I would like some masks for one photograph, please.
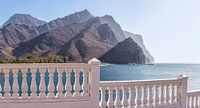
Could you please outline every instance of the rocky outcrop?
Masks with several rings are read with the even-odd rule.
[[[109,25],[114,33],[119,43],[120,42],[124,40],[129,37],[131,37],[133,40],[134,41],[141,47],[146,57],[146,58],[145,62],[148,63],[153,63],[154,61],[154,59],[147,49],[146,49],[141,35],[131,33],[127,31],[123,31],[120,25],[115,21],[113,17],[109,15],[104,15],[106,16],[100,17],[100,20],[103,25],[105,23]]]
[[[99,59],[103,62],[109,63],[122,64],[132,63],[139,64],[145,64],[145,56],[142,49],[140,47],[137,43],[132,40],[132,38],[128,38],[123,41],[119,43],[113,48],[110,50],[105,54],[101,57]]]
[[[37,19],[37,18],[30,16],[32,15],[26,14],[15,14],[9,18],[9,20],[4,23],[3,26],[5,26],[9,24],[23,24],[29,26],[37,26],[45,24],[47,22]]]
[[[135,42],[141,47],[144,53],[144,54],[146,57],[145,56],[146,60],[145,58],[145,63],[149,64],[154,62],[154,58],[153,57],[146,48],[143,42],[142,36],[138,34],[134,34],[127,31],[124,31],[125,38],[127,38],[131,37],[133,40]]]

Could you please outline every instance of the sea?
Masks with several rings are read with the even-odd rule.
[[[102,64],[100,69],[100,80],[103,81],[113,81],[132,80],[147,80],[160,79],[175,78],[180,75],[183,74],[187,75],[189,77],[188,82],[188,90],[200,90],[200,64],[179,64],[161,63],[157,63],[155,64],[143,65],[129,64],[125,64],[121,65],[117,64]]]

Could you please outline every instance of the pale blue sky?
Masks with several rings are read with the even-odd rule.
[[[9,17],[15,13],[26,13],[36,17],[40,19],[48,21],[56,18],[65,16],[71,13],[85,9],[87,9],[94,15],[101,16],[107,14],[111,14],[122,27],[124,29],[135,33],[142,34],[144,39],[144,43],[154,57],[156,62],[162,62],[175,63],[179,62],[190,63],[200,63],[200,0],[70,0],[72,1],[66,0],[1,0],[0,9],[0,25],[4,23]]]

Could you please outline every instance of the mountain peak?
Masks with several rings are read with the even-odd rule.
[[[85,9],[83,10],[76,13],[80,13],[91,14],[87,9]]]
[[[38,19],[28,14],[25,14],[17,13],[13,15],[8,19],[10,20],[8,20],[2,25],[5,26],[9,24],[22,24],[30,26],[37,26],[45,24],[47,22]]]

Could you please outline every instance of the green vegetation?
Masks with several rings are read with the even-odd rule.
[[[0,63],[63,63],[68,62],[68,61],[67,57],[60,56],[56,55],[50,55],[46,57],[32,56],[30,56],[18,58],[10,59],[2,59],[1,58]]]

